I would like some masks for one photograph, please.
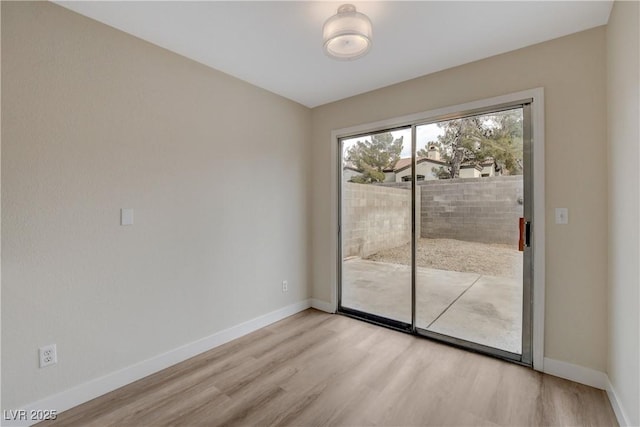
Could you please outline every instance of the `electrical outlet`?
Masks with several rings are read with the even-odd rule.
[[[285,279],[282,283],[282,292],[288,292],[288,283]]]
[[[57,364],[57,358],[56,345],[52,344],[39,348],[39,365],[41,369],[47,366]]]

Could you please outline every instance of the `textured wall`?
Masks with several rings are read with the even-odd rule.
[[[342,224],[343,240],[343,257],[355,256],[366,257],[381,250],[400,246],[410,241],[411,237],[411,190],[406,188],[396,188],[373,185],[350,183],[345,183],[343,187],[343,220]]]
[[[420,188],[422,197],[421,204],[421,236],[431,238],[448,238],[466,241],[507,244],[517,246],[519,238],[519,219],[523,213],[523,206],[517,202],[523,195],[523,183],[522,176],[506,176],[504,177],[494,177],[431,181],[421,183]]]
[[[311,193],[313,298],[330,302],[336,285],[336,234],[334,230],[337,210],[335,203],[336,146],[331,137],[332,131],[539,87],[544,87],[546,211],[545,250],[546,277],[545,330],[545,356],[602,371],[606,370],[607,354],[607,175],[603,168],[606,157],[606,72],[605,27],[600,27],[421,77],[312,109]],[[570,211],[570,224],[554,225],[554,207],[567,207]]]
[[[640,426],[640,211],[640,116],[640,2],[614,1],[607,32],[608,171],[609,185],[608,199],[609,227],[609,276],[608,299],[609,307],[608,330],[609,334],[608,349],[608,374],[613,388],[625,413],[628,425]]]
[[[2,2],[2,408],[15,408],[129,366],[307,298],[309,148],[310,112],[307,108],[48,2]],[[38,370],[37,348],[56,342],[60,361],[54,366]],[[135,225],[126,227],[119,225],[119,208],[135,209]],[[289,293],[281,292],[281,280],[289,280]]]

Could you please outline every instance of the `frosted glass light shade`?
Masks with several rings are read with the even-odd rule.
[[[361,13],[357,12],[355,6],[348,4],[338,7],[338,13],[327,20],[323,27],[323,46],[326,54],[333,58],[341,60],[352,60],[363,56],[370,50],[372,42],[372,27],[371,22],[367,16]]]

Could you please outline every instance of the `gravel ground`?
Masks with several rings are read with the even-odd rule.
[[[522,277],[522,253],[512,246],[497,244],[488,244],[462,241],[451,239],[434,239],[420,238],[417,243],[416,262],[419,267],[425,267],[451,271],[472,272],[480,274],[508,277]],[[410,265],[410,244],[401,246],[378,252],[364,259],[385,262]]]

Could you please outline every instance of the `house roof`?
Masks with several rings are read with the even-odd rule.
[[[350,170],[361,173],[362,171],[351,165],[345,165],[343,168],[343,170]]]
[[[483,166],[479,164],[465,163],[467,164],[463,164],[459,167],[462,169],[468,169],[472,168],[478,170],[478,171],[482,171],[483,170]]]
[[[383,171],[388,172],[393,172],[407,167],[411,165],[412,157],[407,157],[409,158],[402,158],[397,161],[395,165],[391,168],[387,168]]]
[[[398,172],[410,167],[412,159],[410,156],[406,158],[402,158],[397,161],[393,168],[384,169],[384,172]],[[425,157],[416,157],[416,163],[418,164],[426,162],[444,166],[446,162],[436,160]]]
[[[500,166],[493,157],[487,157],[487,158],[479,162],[475,162],[468,160],[460,165],[461,168],[469,168],[473,167],[477,168],[479,167],[495,165],[496,169],[496,170],[500,170]]]
[[[393,168],[385,168],[382,172],[388,173],[392,172],[397,173],[410,167],[412,159],[411,157],[406,157],[398,160]],[[482,166],[488,166],[496,163],[496,169],[500,169],[492,156],[478,163],[470,161],[466,161],[461,164],[461,168],[478,168],[482,169]],[[416,163],[418,164],[426,162],[441,166],[446,166],[447,162],[426,158],[428,157],[416,157]],[[354,165],[350,163],[345,163],[342,170],[351,170],[357,172],[363,172]]]

